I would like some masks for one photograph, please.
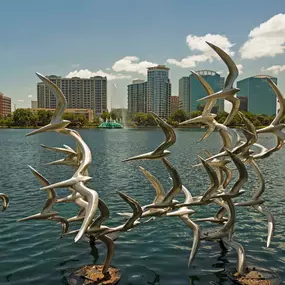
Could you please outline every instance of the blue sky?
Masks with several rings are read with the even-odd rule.
[[[225,66],[204,44],[205,38],[232,54],[241,71],[239,79],[258,74],[266,74],[278,76],[280,89],[285,93],[285,0],[246,0],[233,1],[150,0],[140,1],[132,0],[76,1],[72,0],[64,1],[9,0],[1,1],[0,34],[0,91],[12,98],[12,102],[18,107],[29,107],[31,99],[36,100],[36,84],[38,80],[34,72],[39,72],[46,75],[53,74],[62,76],[73,75],[86,76],[106,73],[109,79],[109,95],[112,95],[112,107],[125,107],[127,98],[127,85],[135,78],[145,79],[146,66],[157,64],[167,64],[170,68],[173,95],[178,95],[178,81],[180,77],[189,75],[189,70],[210,69],[221,72],[223,76],[227,75]],[[117,87],[116,92],[113,82]]]

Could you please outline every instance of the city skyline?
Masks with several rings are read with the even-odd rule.
[[[125,1],[115,2],[109,7],[109,2],[86,1],[82,3],[71,0],[67,8],[65,4],[51,0],[45,8],[47,13],[39,13],[37,2],[33,0],[26,2],[18,2],[12,0],[3,2],[1,8],[3,12],[0,22],[1,45],[0,50],[0,90],[4,95],[12,98],[12,105],[19,107],[29,107],[32,100],[36,100],[36,85],[38,81],[35,72],[39,72],[46,75],[91,77],[97,75],[107,76],[109,85],[116,83],[116,93],[112,101],[112,108],[127,107],[127,87],[135,78],[146,80],[146,68],[158,64],[166,64],[170,69],[169,75],[172,85],[172,94],[177,95],[179,78],[190,75],[190,70],[210,69],[218,72],[223,71],[220,76],[227,77],[226,67],[206,46],[205,39],[219,46],[232,56],[241,72],[237,81],[259,74],[265,74],[277,77],[280,90],[285,92],[285,10],[283,1],[239,1],[228,6],[228,1],[221,0],[219,4],[206,1],[199,3],[191,1],[146,1],[142,4]],[[146,16],[149,12],[149,4],[152,8],[151,13],[155,15],[151,20]],[[14,16],[12,25],[9,17],[12,12]],[[110,100],[113,88],[108,88]],[[18,7],[15,11],[15,3]]]

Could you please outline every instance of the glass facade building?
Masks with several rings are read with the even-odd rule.
[[[188,76],[189,77],[184,77],[180,78],[179,83],[179,96],[180,108],[184,110],[187,114],[190,113],[190,77]]]
[[[189,77],[182,77],[179,81],[179,99],[182,103],[183,109],[186,113],[192,112],[198,110],[202,110],[206,102],[197,102],[197,100],[208,95],[201,84],[196,78],[192,73]],[[207,81],[212,88],[214,92],[216,92],[222,89],[224,84],[224,78],[217,73],[213,71],[209,70],[201,70],[196,72]],[[212,111],[220,112],[224,111],[224,100],[217,100],[216,109]]]
[[[132,84],[128,85],[128,111],[131,113],[140,113],[138,112],[146,113],[147,111],[147,82],[146,82],[142,80],[134,80]]]
[[[270,78],[273,82],[277,84],[277,78],[265,75],[259,75],[247,78],[237,82],[237,86],[241,91],[236,95],[244,101],[247,101],[246,105],[247,109],[246,111],[250,112],[254,114],[258,114],[271,115],[276,114],[276,101],[277,103],[276,97],[272,89],[266,80],[266,78]]]
[[[171,84],[169,78],[169,68],[164,65],[159,65],[157,66],[148,68],[147,75],[147,112],[151,111],[156,113],[158,115],[163,118],[168,118],[170,115],[170,108]]]
[[[208,95],[203,87],[193,74],[191,74],[190,77],[190,112],[202,109],[206,102],[197,102],[197,100]],[[224,81],[219,74],[213,71],[209,70],[201,70],[196,72],[207,81],[212,88],[214,92],[221,90],[221,84],[223,87],[223,81]],[[216,109],[217,107],[217,112],[221,112],[224,111],[224,100],[217,100]]]

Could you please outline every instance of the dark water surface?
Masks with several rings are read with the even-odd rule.
[[[63,135],[48,133],[24,138],[28,130],[12,130],[0,130],[0,191],[8,194],[11,202],[8,210],[0,214],[0,284],[39,284],[43,285],[54,284],[66,284],[66,278],[72,270],[86,264],[103,263],[105,256],[105,249],[103,245],[92,251],[86,239],[73,243],[73,237],[60,238],[61,226],[51,221],[29,221],[17,223],[16,219],[38,212],[46,199],[46,192],[39,190],[39,183],[32,174],[27,165],[31,165],[53,183],[71,177],[73,171],[67,167],[51,166],[45,168],[44,163],[61,158],[61,154],[41,149],[40,144],[51,146],[60,146],[65,143],[74,146],[72,139]],[[192,232],[176,218],[160,218],[121,235],[116,242],[115,253],[112,265],[120,268],[122,273],[120,285],[161,284],[165,285],[180,284],[231,284],[225,276],[224,268],[236,260],[236,254],[232,249],[225,255],[221,253],[220,247],[214,243],[203,242],[193,265],[187,269],[188,256],[192,245]],[[130,210],[115,191],[121,191],[133,197],[143,204],[151,202],[155,192],[138,168],[139,164],[159,177],[167,189],[171,187],[167,172],[161,162],[151,161],[121,163],[122,159],[154,149],[165,138],[159,129],[143,130],[96,130],[92,129],[79,131],[92,151],[93,163],[89,170],[93,178],[90,184],[106,202],[110,209],[112,221],[108,224],[116,225],[124,220],[115,213]],[[244,245],[249,263],[269,268],[277,272],[281,278],[285,280],[285,209],[285,152],[282,150],[259,163],[265,177],[267,189],[264,195],[266,206],[270,208],[276,219],[276,230],[270,249],[266,248],[267,226],[266,219],[253,209],[239,209],[237,215],[236,240]],[[216,132],[205,142],[199,143],[202,132],[193,130],[177,130],[177,143],[170,149],[172,153],[169,158],[180,174],[184,185],[195,195],[203,193],[210,184],[204,169],[190,167],[197,162],[196,154],[206,148],[215,153],[220,147],[220,139]],[[78,213],[78,207],[69,204],[55,206],[63,216],[70,217]],[[212,216],[217,208],[212,206],[197,207],[195,217]],[[243,187],[249,191],[240,199],[245,199],[245,195],[249,197],[257,186],[257,180],[251,174],[251,180]],[[263,136],[260,141],[267,146],[273,146],[276,140],[270,136]],[[58,195],[63,195],[67,192],[61,188]],[[78,228],[79,224],[71,227]]]

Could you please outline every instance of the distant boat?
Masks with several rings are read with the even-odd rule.
[[[115,121],[108,121],[101,123],[99,126],[99,128],[114,129],[119,129],[123,128],[123,126]]]

